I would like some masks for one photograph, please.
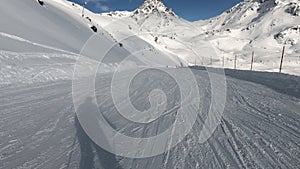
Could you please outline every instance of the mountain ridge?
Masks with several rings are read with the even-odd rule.
[[[234,57],[238,56],[239,63],[238,68],[247,70],[250,66],[251,53],[255,52],[257,58],[254,60],[256,69],[260,70],[279,71],[276,65],[280,61],[273,56],[281,57],[282,47],[286,45],[286,51],[288,63],[287,67],[292,67],[294,73],[298,71],[297,67],[300,63],[298,58],[300,45],[300,16],[299,18],[300,8],[299,1],[295,0],[246,0],[238,4],[219,15],[210,19],[197,21],[192,23],[181,18],[166,14],[163,9],[168,7],[163,7],[159,11],[148,8],[147,6],[152,3],[162,4],[161,1],[153,0],[155,1],[147,0],[136,11],[140,11],[145,8],[149,10],[131,15],[137,24],[131,23],[130,27],[136,27],[135,32],[154,32],[156,35],[148,37],[148,42],[154,41],[154,39],[159,39],[153,45],[160,46],[166,50],[177,55],[189,64],[195,64],[214,65],[218,67],[224,64],[228,66],[233,64]],[[199,43],[200,41],[209,42],[216,52],[215,56],[208,56],[213,54],[208,52],[206,56],[202,56],[203,48]],[[222,63],[222,57],[225,57],[225,63]]]
[[[143,4],[140,7],[133,11],[134,15],[141,14],[152,14],[156,12],[163,12],[170,15],[175,16],[177,16],[173,11],[172,9],[165,6],[162,0],[145,0]]]

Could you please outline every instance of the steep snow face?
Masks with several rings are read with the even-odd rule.
[[[145,0],[143,4],[137,9],[134,11],[132,16],[131,17],[135,19],[137,23],[141,26],[146,24],[146,28],[147,27],[151,26],[153,29],[153,26],[159,26],[159,28],[164,27],[166,27],[170,25],[172,21],[177,19],[178,17],[171,9],[165,6],[161,0]],[[158,31],[157,29],[154,30]],[[159,21],[154,21],[157,20]]]
[[[102,16],[106,16],[119,18],[128,17],[132,15],[133,13],[129,11],[112,11],[114,12],[103,13],[99,14]]]
[[[50,46],[74,52],[78,52],[84,43],[93,33],[86,23],[79,18],[74,16],[70,10],[60,10],[64,7],[57,8],[57,3],[50,1],[44,1],[44,5],[42,7],[36,0],[11,0],[4,3],[6,4],[0,6],[0,34],[1,32],[0,39],[1,49],[11,50],[12,51],[18,50],[22,45],[17,45],[17,42],[11,38],[8,41],[8,36],[4,37],[3,34],[12,35],[9,37],[18,37],[26,40],[32,42]]]
[[[278,67],[283,46],[287,47],[285,55],[286,59],[284,65],[287,73],[300,74],[299,66],[300,62],[299,54],[299,47],[300,33],[297,26],[300,24],[299,9],[299,1],[295,0],[245,0],[245,1],[237,5],[219,16],[208,20],[195,22],[194,24],[199,27],[206,30],[205,35],[201,35],[212,41],[213,43],[219,51],[219,55],[224,56],[225,60],[225,66],[229,64],[231,68],[234,63],[234,57],[236,56],[238,61],[237,66],[240,69],[249,69],[250,67],[252,52],[255,51],[254,68],[257,70],[261,70],[278,71]]]
[[[173,16],[177,16],[176,15],[171,8],[166,7],[161,0],[145,0],[145,2],[137,9],[134,12],[135,15],[144,15],[156,13],[161,13],[168,14]]]
[[[76,13],[76,7],[66,1],[58,0],[43,0],[41,4],[34,0],[10,0],[0,7],[0,84],[25,83],[52,81],[60,79],[71,79],[73,74],[73,67],[77,59],[82,48],[86,42],[94,33],[90,27],[93,24],[84,18],[78,13]],[[82,51],[82,54],[88,57],[96,56],[98,50],[112,45],[115,43],[108,33],[103,30],[98,25],[98,30],[101,34],[101,38],[94,38],[93,42],[99,46],[90,46],[89,50]],[[115,48],[114,53],[120,54],[115,56],[121,58],[125,56],[118,53],[126,54],[125,48]],[[88,70],[90,66],[86,66]]]
[[[103,20],[94,18],[104,18],[87,10],[84,13],[84,17],[82,17],[82,7],[76,4],[63,0],[43,0],[41,5],[38,1],[32,0],[10,0],[4,6],[0,6],[0,72],[0,84],[25,83],[51,81],[59,79],[71,79],[73,74],[73,69],[77,59],[84,56],[88,58],[102,63],[99,69],[98,73],[116,70],[121,65],[126,68],[142,65],[140,60],[149,61],[156,65],[176,65],[177,59],[158,50],[150,44],[136,36],[121,43],[115,37],[115,35],[109,33],[96,23],[102,23]],[[82,73],[93,68],[88,64],[92,61],[88,60],[81,60],[79,66],[84,67]],[[131,54],[139,49],[145,48],[149,49],[141,52],[136,55],[131,56]],[[98,32],[91,29],[93,26]],[[131,58],[125,60],[129,55]]]
[[[279,42],[277,43],[284,44],[293,45],[297,44],[299,40],[300,30],[300,25],[296,25],[298,26],[292,26],[294,27],[287,28],[274,36],[274,38]]]
[[[275,16],[275,17],[287,19],[292,18],[287,15],[288,14],[293,16],[297,16],[299,6],[299,2],[296,0],[246,0],[238,4],[232,8],[228,10],[219,16],[205,21],[199,21],[195,23],[207,29],[220,29],[237,27],[241,27],[245,26],[259,22],[266,22],[265,18],[270,14],[274,15],[277,12],[282,12],[283,16],[281,15]],[[286,22],[281,23],[286,25]]]

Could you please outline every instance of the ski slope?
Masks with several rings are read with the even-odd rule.
[[[199,91],[203,97],[203,111],[199,112],[197,120],[191,131],[184,140],[168,152],[154,157],[139,159],[124,158],[107,152],[92,142],[81,127],[75,115],[72,100],[72,81],[60,81],[48,83],[23,84],[1,87],[0,102],[1,111],[0,118],[0,153],[0,168],[93,168],[147,168],[282,168],[297,169],[299,165],[300,147],[299,143],[300,135],[299,131],[300,87],[300,78],[294,76],[264,73],[240,72],[226,71],[227,77],[227,100],[225,110],[221,122],[212,136],[207,142],[201,143],[198,137],[203,126],[202,120],[205,116],[211,95],[208,80],[208,76],[206,70],[194,69],[194,73],[199,85]],[[111,74],[100,74],[96,81],[96,95],[100,109],[109,111],[105,115],[110,122],[121,132],[128,132],[137,136],[150,136],[167,128],[172,122],[172,113],[150,125],[136,125],[136,123],[130,123],[116,114],[114,106],[111,102],[111,97],[106,89],[110,87]],[[161,85],[157,80],[146,82],[138,78],[136,84],[143,83],[143,88],[139,85],[133,85],[132,90],[138,93],[131,95],[133,104],[146,108],[149,103],[146,101],[148,88],[157,87]],[[161,83],[172,86],[163,90],[166,92],[176,90],[176,86],[172,85],[172,81],[165,80]],[[158,73],[152,73],[149,79],[160,79],[162,75]],[[167,98],[176,98],[176,92],[172,92]],[[181,74],[184,69],[174,69],[176,73]],[[273,85],[274,78],[280,86]],[[170,109],[175,105],[171,101]],[[246,77],[249,81],[241,79]],[[102,102],[104,95],[106,99]],[[285,86],[289,86],[288,90]]]
[[[0,7],[0,23],[4,23],[0,25],[0,84],[25,83],[52,81],[60,79],[72,79],[74,66],[77,59],[82,56],[101,62],[104,66],[104,71],[110,71],[116,69],[127,56],[132,59],[126,59],[128,63],[137,62],[136,57],[138,54],[139,60],[150,61],[163,66],[174,66],[179,64],[177,57],[159,50],[137,36],[130,36],[125,39],[118,41],[108,32],[92,20],[91,22],[86,18],[81,17],[81,7],[64,0],[45,0],[45,5],[41,6],[36,0],[26,0],[22,1],[12,0]],[[97,26],[97,32],[92,31],[91,26]],[[92,14],[87,9],[86,14]],[[103,60],[104,56],[107,59]],[[122,62],[124,64],[131,65]]]
[[[131,77],[133,70],[147,67],[160,69],[171,72],[178,82],[185,84],[183,96],[187,97],[197,93],[190,85],[192,80],[186,80],[188,68],[174,68],[182,62],[186,65],[193,63],[198,52],[205,55],[195,62],[205,65],[210,61],[210,54],[218,54],[218,50],[210,52],[214,44],[197,43],[201,40],[212,39],[220,48],[229,39],[221,39],[228,33],[204,38],[206,26],[201,22],[192,24],[178,17],[160,3],[159,11],[147,19],[148,13],[131,17],[132,12],[118,12],[99,15],[86,10],[85,14],[90,20],[81,17],[81,6],[64,0],[44,0],[45,5],[41,6],[34,0],[9,0],[0,9],[0,81],[0,168],[62,168],[78,168],[82,169],[93,168],[115,169],[190,168],[280,168],[297,169],[300,164],[300,113],[300,77],[291,75],[274,73],[225,70],[227,87],[217,89],[226,93],[226,101],[224,113],[210,138],[204,142],[202,137],[205,119],[214,102],[210,76],[204,67],[193,67],[192,71],[197,83],[198,90],[201,110],[192,106],[191,111],[199,113],[195,119],[196,121],[188,135],[172,149],[162,154],[146,158],[128,158],[110,153],[96,144],[84,129],[75,111],[74,102],[74,80],[90,79],[90,72],[97,70],[95,83],[79,83],[78,96],[75,100],[83,101],[90,108],[98,108],[116,131],[134,137],[151,137],[168,129],[174,122],[174,117],[179,108],[178,103],[182,100],[176,81],[160,71],[151,72],[133,80],[128,97],[136,109],[150,114],[149,118],[136,114],[132,118],[139,122],[152,121],[148,124],[133,123],[119,114],[113,100],[119,100],[118,105],[126,105],[124,97],[112,98],[111,92],[113,73],[117,71],[122,75],[115,83],[117,89],[122,88]],[[89,88],[94,85],[97,105],[89,100],[80,100]],[[243,48],[247,41],[228,35],[230,41],[234,39],[235,48],[229,49],[234,53]],[[291,60],[284,72],[299,74],[299,64]],[[286,57],[292,59],[299,51],[295,50]],[[220,60],[213,58],[212,66],[220,64]],[[98,33],[93,32],[90,26],[97,26]],[[227,60],[226,67],[232,67],[232,61]],[[238,60],[238,68],[246,66],[240,64],[244,60]],[[160,109],[166,109],[163,114],[158,114]],[[79,74],[74,75],[74,70],[80,70]],[[130,115],[130,111],[125,111],[123,115]],[[199,36],[192,33],[199,30]],[[260,70],[270,70],[264,66]],[[93,118],[90,124],[96,124]],[[298,47],[293,46],[288,52]],[[278,7],[281,13],[284,8]],[[254,65],[258,69],[258,62]],[[138,24],[134,18],[139,19]],[[157,35],[158,41],[154,42]]]

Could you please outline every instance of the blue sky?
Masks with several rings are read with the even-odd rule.
[[[215,16],[225,11],[243,0],[163,0],[164,4],[169,7],[173,9],[177,15],[188,20],[193,21],[203,19],[207,19]],[[81,4],[85,1],[89,1],[88,2],[87,8],[94,12],[100,13],[103,12],[119,10],[120,11],[125,10],[132,11],[137,8],[142,4],[144,0],[69,0]]]

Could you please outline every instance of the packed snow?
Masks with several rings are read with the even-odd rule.
[[[204,106],[191,132],[183,141],[170,151],[158,156],[142,159],[134,159],[121,157],[107,152],[93,142],[86,134],[75,117],[72,99],[71,81],[60,81],[49,83],[35,83],[35,85],[26,84],[1,88],[0,105],[1,109],[0,146],[0,168],[122,168],[222,168],[292,168],[297,169],[300,164],[299,157],[299,141],[300,135],[299,131],[300,87],[300,79],[289,75],[247,72],[227,71],[228,90],[226,107],[220,124],[210,139],[204,143],[200,143],[198,138],[203,126],[202,121],[208,109],[210,94],[208,76],[206,70],[193,70],[199,84]],[[137,136],[150,136],[167,128],[172,122],[172,113],[168,114],[163,118],[148,125],[138,125],[134,123],[130,123],[119,115],[111,101],[109,93],[111,75],[99,75],[96,81],[96,95],[100,109],[108,110],[105,115],[111,124],[121,132]],[[141,108],[148,107],[147,96],[147,89],[160,86],[164,84],[171,87],[165,88],[164,92],[169,93],[168,98],[176,97],[176,84],[169,80],[161,81],[162,74],[152,73],[151,81],[142,81],[145,77],[136,78],[136,85],[132,86],[132,91],[137,94],[132,95],[133,104]],[[181,74],[185,70],[175,69],[174,72]],[[279,85],[273,84],[275,79]],[[171,99],[170,106],[174,106]],[[144,88],[139,87],[141,82]],[[101,101],[105,97],[105,102]]]

